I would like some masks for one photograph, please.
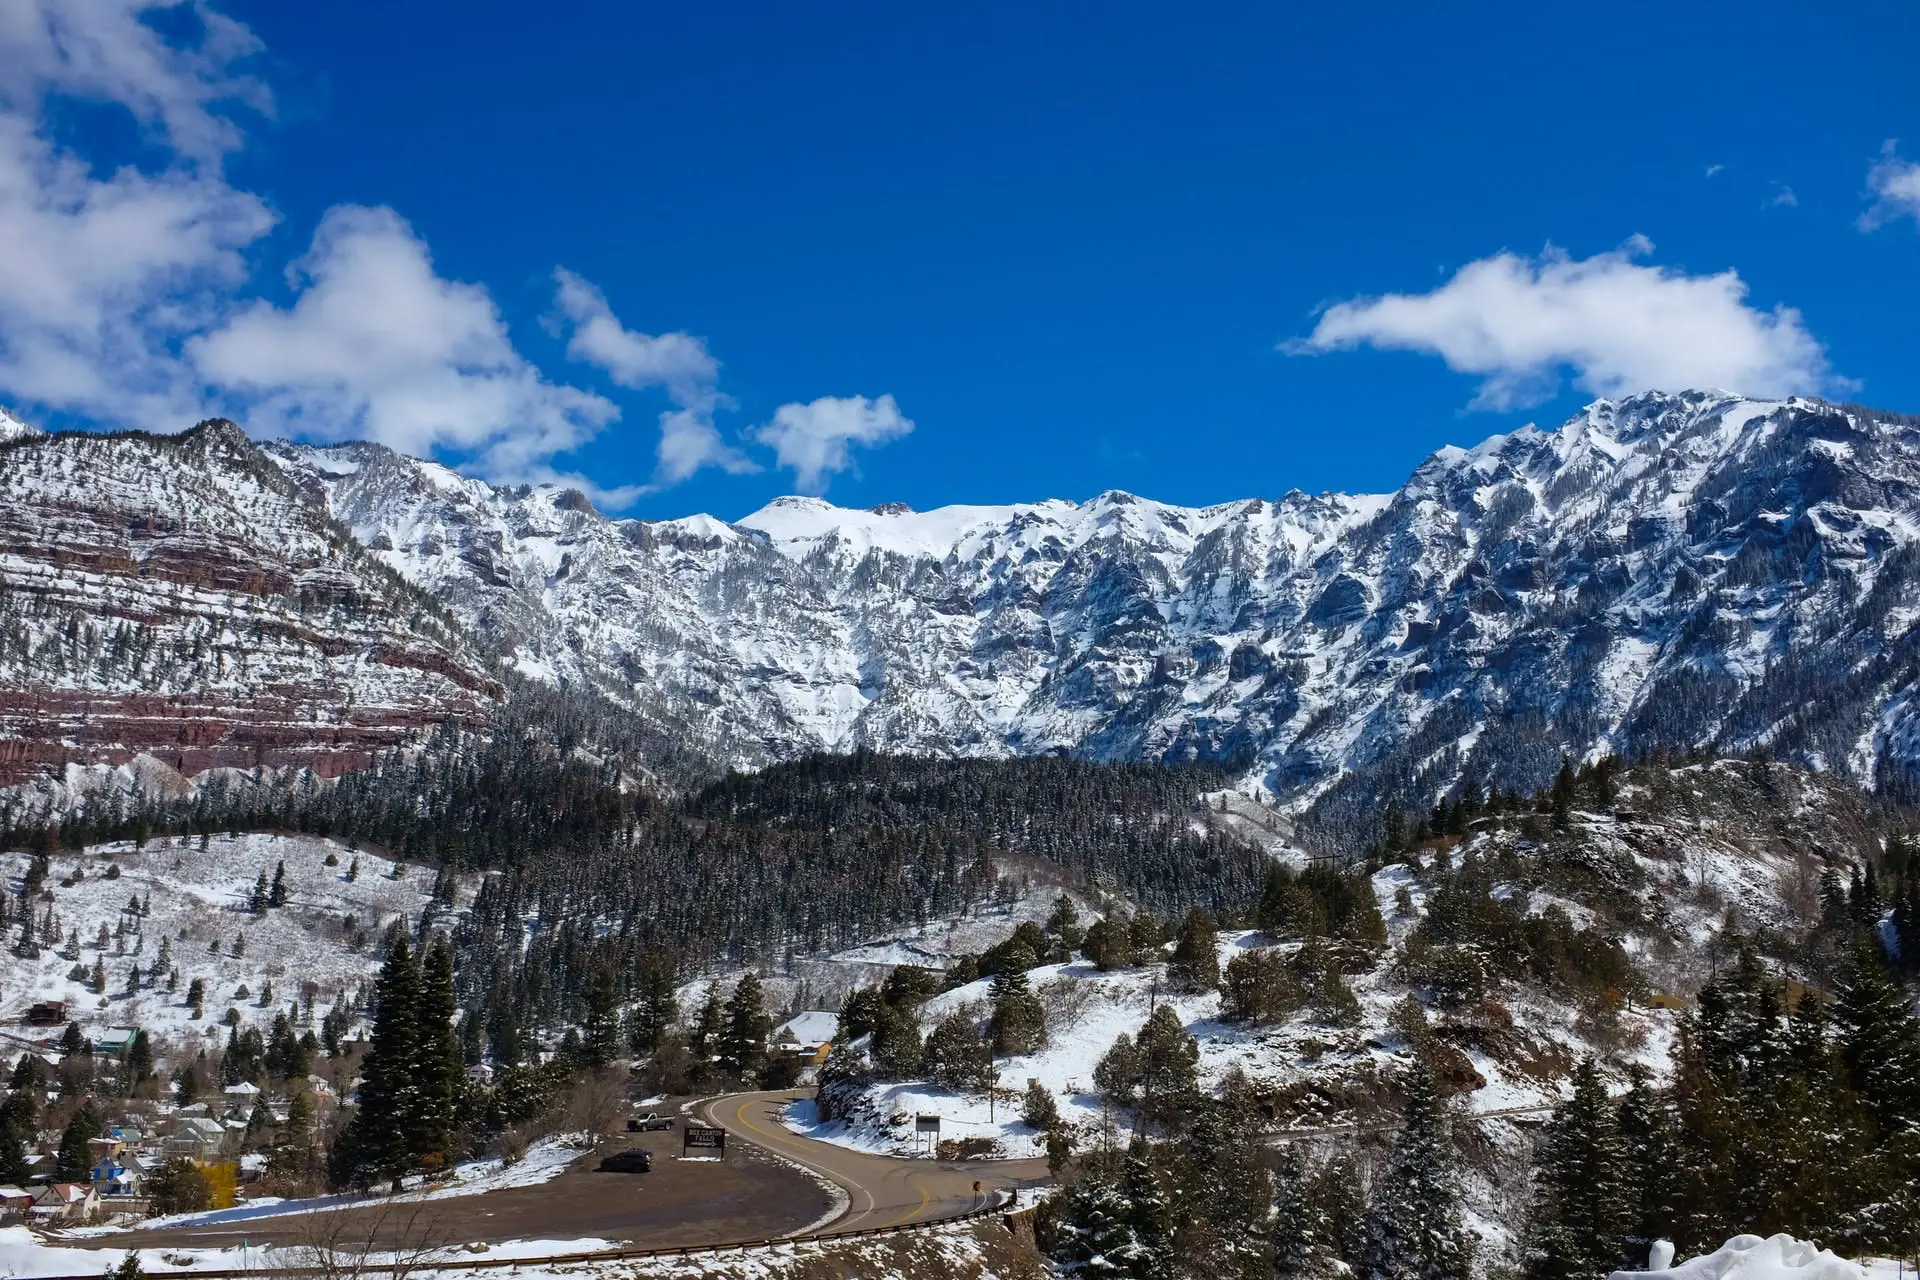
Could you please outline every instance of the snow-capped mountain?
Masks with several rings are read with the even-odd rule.
[[[378,752],[446,721],[483,725],[502,690],[483,656],[437,605],[372,558],[230,422],[215,420],[178,436],[42,434],[0,414],[0,784],[57,773],[68,764],[120,764],[144,754],[189,775],[211,768],[300,765],[324,775],[364,766]]]
[[[1289,495],[1185,509],[1112,491],[1086,502],[858,511],[787,497],[731,525],[705,516],[658,522],[607,520],[571,490],[497,488],[371,445],[272,449],[385,562],[436,595],[531,675],[590,681],[673,722],[730,764],[852,748],[985,754],[1065,750],[1112,758],[1231,758],[1284,794],[1319,798],[1321,817],[1336,824],[1377,808],[1377,795],[1429,796],[1465,770],[1507,785],[1537,786],[1569,748],[1759,743],[1868,780],[1904,779],[1920,754],[1911,701],[1916,652],[1920,419],[1806,400],[1771,402],[1699,392],[1597,402],[1556,432],[1531,429],[1436,453],[1393,495]]]
[[[1385,795],[1425,804],[1464,774],[1510,786],[1539,786],[1568,750],[1757,745],[1868,781],[1911,790],[1920,751],[1912,693],[1920,651],[1920,419],[1809,400],[1764,401],[1696,391],[1597,402],[1556,432],[1530,428],[1431,456],[1395,494],[1287,496],[1184,509],[1112,491],[1085,502],[858,511],[787,497],[743,519],[608,520],[571,489],[493,486],[371,444],[252,446],[231,430],[216,449],[165,446],[148,437],[20,436],[0,449],[13,595],[24,599],[21,561],[80,608],[98,587],[82,559],[59,549],[75,508],[124,541],[161,516],[190,528],[202,553],[250,563],[266,552],[293,566],[340,562],[365,575],[382,563],[438,602],[469,636],[440,635],[442,655],[494,654],[533,679],[591,685],[665,726],[714,763],[748,766],[825,748],[987,755],[1068,751],[1111,759],[1226,760],[1315,815],[1323,839],[1363,835]],[[327,616],[359,639],[323,635],[309,614],[301,631],[338,663],[383,629],[397,640],[427,612],[390,601],[377,621]],[[440,693],[475,716],[479,658],[448,656],[460,676],[373,701],[428,718]],[[49,675],[38,639],[13,653],[14,679],[87,686],[84,672]],[[284,518],[232,507],[240,473],[259,502],[287,503],[300,546],[274,542]],[[261,597],[242,592],[193,603],[203,621],[249,619]],[[320,718],[367,704],[357,685]],[[112,578],[113,590],[156,587],[138,574]]]

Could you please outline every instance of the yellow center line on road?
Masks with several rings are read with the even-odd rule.
[[[837,1173],[797,1153],[803,1149],[798,1140],[789,1135],[773,1132],[747,1118],[746,1110],[756,1102],[769,1102],[764,1098],[741,1098],[732,1118],[740,1125],[765,1139],[765,1146],[804,1166],[849,1192],[857,1192],[866,1198],[867,1208],[858,1214],[852,1214],[852,1194],[848,1198],[848,1212],[828,1226],[842,1226],[873,1213],[876,1205],[872,1192],[846,1175]]]

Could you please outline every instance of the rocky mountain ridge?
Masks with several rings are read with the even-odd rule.
[[[1109,759],[1226,760],[1312,816],[1306,831],[1336,845],[1366,838],[1386,796],[1424,805],[1466,776],[1532,790],[1549,779],[1563,752],[1756,746],[1907,794],[1920,759],[1911,695],[1920,655],[1920,419],[1812,400],[1756,401],[1712,391],[1598,401],[1556,432],[1531,428],[1435,453],[1392,495],[1298,494],[1184,509],[1113,491],[1084,502],[856,511],[789,497],[741,519],[608,520],[575,490],[495,487],[370,444],[260,446],[314,508],[329,514],[382,564],[437,601],[490,653],[532,679],[589,686],[661,724],[718,765],[752,766],[813,751],[857,749],[984,756],[1062,751]]]
[[[503,689],[458,623],[366,552],[230,422],[212,421],[179,436],[41,434],[10,418],[0,429],[0,785],[61,772],[67,765],[118,764],[146,755],[186,776],[214,768],[305,767],[324,777],[364,766],[378,753],[445,722],[482,726]]]
[[[445,601],[527,673],[589,681],[674,721],[728,763],[747,765],[821,748],[993,755],[1067,751],[1110,759],[1227,759],[1336,828],[1364,824],[1384,794],[1425,802],[1465,773],[1528,789],[1543,784],[1565,752],[1757,744],[1872,783],[1906,786],[1920,752],[1910,705],[1916,658],[1920,431],[1912,418],[1860,408],[1696,392],[1597,402],[1558,431],[1528,429],[1433,455],[1390,496],[1302,495],[1183,509],[1112,491],[1084,503],[850,511],[810,498],[784,498],[741,520],[607,521],[575,492],[498,489],[369,445],[273,450],[385,562]]]

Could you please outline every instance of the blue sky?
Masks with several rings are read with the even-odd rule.
[[[0,235],[19,247],[0,256],[0,398],[45,425],[178,427],[200,412],[230,411],[259,434],[371,435],[499,480],[572,478],[632,515],[739,514],[801,487],[848,505],[1079,498],[1113,487],[1187,504],[1304,489],[1388,489],[1429,451],[1532,421],[1556,425],[1596,392],[1714,383],[1753,393],[1812,392],[1919,412],[1920,106],[1910,71],[1920,20],[1909,5],[1763,5],[1611,6],[1604,18],[1514,4],[1461,13],[1409,6],[1108,5],[667,7],[550,0],[538,6],[382,4],[158,6],[131,0],[29,0],[0,24]]]

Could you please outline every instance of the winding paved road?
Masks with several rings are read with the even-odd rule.
[[[149,1249],[301,1246],[330,1224],[351,1242],[394,1248],[422,1243],[453,1244],[533,1238],[558,1239],[598,1238],[649,1248],[679,1248],[890,1227],[954,1216],[989,1204],[994,1191],[1048,1181],[1044,1160],[945,1162],[871,1155],[804,1138],[783,1127],[780,1110],[808,1093],[743,1093],[693,1102],[687,1110],[734,1135],[724,1162],[682,1161],[679,1129],[620,1136],[546,1183],[424,1202],[372,1200],[323,1215],[295,1212],[231,1221],[143,1229],[63,1241],[76,1247]],[[632,1145],[653,1151],[655,1171],[641,1176],[594,1173],[598,1155]],[[818,1178],[842,1190],[847,1203],[838,1211]]]
[[[710,1124],[716,1124],[738,1138],[805,1167],[839,1186],[849,1201],[843,1214],[806,1232],[812,1235],[903,1225],[956,1215],[984,1206],[997,1191],[1041,1184],[1051,1180],[1044,1159],[953,1162],[872,1155],[803,1137],[787,1129],[779,1118],[786,1105],[809,1096],[806,1092],[780,1091],[728,1095],[702,1102],[693,1109]]]

